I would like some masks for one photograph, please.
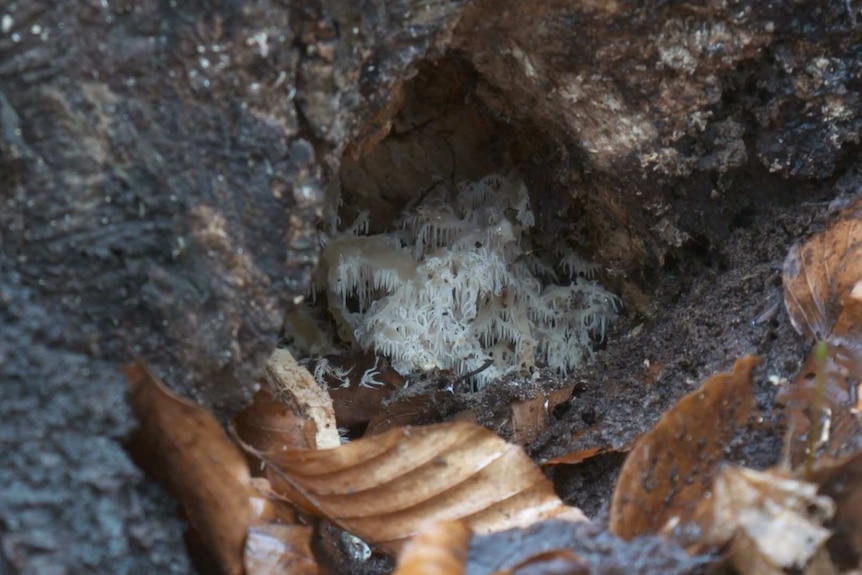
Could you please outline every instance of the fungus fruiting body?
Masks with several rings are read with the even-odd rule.
[[[592,352],[594,342],[606,337],[608,325],[616,316],[620,300],[594,280],[599,267],[572,253],[553,266],[536,255],[529,237],[535,222],[527,188],[518,178],[493,175],[476,182],[465,182],[451,188],[439,183],[399,219],[388,232],[367,236],[368,216],[363,213],[347,231],[334,234],[325,244],[315,286],[315,301],[324,299],[340,340],[389,358],[393,368],[402,374],[437,369],[472,375],[478,387],[517,370],[545,364],[564,375],[581,364]]]

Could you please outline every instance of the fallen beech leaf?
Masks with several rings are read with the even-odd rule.
[[[823,232],[812,237],[803,244],[794,245],[785,260],[783,268],[783,279],[785,292],[785,303],[792,323],[796,330],[811,340],[821,340],[830,335],[844,307],[844,301],[854,285],[862,279],[862,200],[857,200],[842,211],[827,227]]]
[[[270,524],[250,527],[245,546],[245,575],[318,575],[319,569],[311,549],[312,527],[296,525],[285,525]]]
[[[381,408],[380,412],[371,419],[366,430],[366,435],[376,435],[397,427],[403,427],[411,425],[426,425],[439,422],[441,415],[441,408],[452,394],[445,390],[427,389],[424,393],[400,398]]]
[[[815,353],[811,353],[800,371],[791,383],[783,386],[775,399],[784,408],[788,422],[787,452],[784,457],[793,469],[807,463],[811,457],[825,457],[837,459],[862,449],[862,418],[856,408],[858,400],[858,383],[862,378],[862,356],[854,354],[844,346],[826,343],[825,364],[819,367]],[[822,380],[818,384],[817,371],[822,370]],[[809,441],[809,432],[815,433],[813,443]],[[813,446],[814,453],[808,453]]]
[[[623,465],[614,493],[610,514],[610,530],[625,539],[658,532],[672,518],[685,523],[695,510],[704,492],[709,491],[715,474],[724,458],[724,451],[738,435],[744,432],[756,410],[751,377],[753,369],[762,361],[754,356],[747,356],[736,361],[732,373],[719,373],[708,379],[700,389],[685,396],[660,419],[653,429],[639,439]]]
[[[265,379],[274,393],[276,400],[289,407],[293,414],[313,421],[316,429],[313,438],[313,447],[317,449],[337,448],[340,444],[332,401],[329,395],[315,380],[308,370],[298,364],[289,351],[285,349],[276,349],[265,366]],[[286,447],[295,447],[286,441]]]
[[[330,397],[305,368],[296,363],[288,350],[277,349],[271,356],[266,366],[265,375],[266,386],[256,393],[251,404],[234,418],[234,431],[247,443],[262,451],[271,451],[281,449],[329,448],[340,444]],[[248,452],[249,464],[256,470],[262,463]]]
[[[542,464],[543,467],[557,465],[575,465],[599,455],[618,452],[619,450],[609,447],[596,447],[572,452],[546,460]]]
[[[817,495],[817,485],[790,478],[777,471],[761,472],[734,466],[725,466],[718,475],[708,498],[704,498],[692,520],[700,527],[698,540],[688,549],[693,552],[703,552],[711,548],[727,548],[728,558],[739,573],[782,575],[789,569],[802,570],[821,552],[832,532],[823,525],[834,513],[834,503],[827,497]]]
[[[375,355],[363,352],[344,356],[330,355],[317,361],[326,361],[331,373],[324,373],[322,377],[326,384],[333,403],[336,419],[339,426],[348,427],[366,424],[382,410],[384,402],[405,386],[405,379],[388,365],[388,361]],[[361,383],[365,374],[373,374],[373,379],[381,384],[370,385]],[[336,377],[332,372],[342,373],[343,377]]]
[[[862,278],[860,278],[844,298],[841,312],[830,336],[829,341],[852,350],[859,356],[862,352]]]
[[[589,575],[591,571],[589,565],[576,553],[569,549],[558,549],[533,556],[511,569],[497,572],[493,575]]]
[[[834,519],[831,525],[834,531],[834,535],[827,545],[831,553],[833,561],[845,570],[858,566],[862,559],[862,450],[841,461],[823,464],[811,474],[810,481],[819,485],[818,493],[829,497],[835,502],[836,508]]]
[[[335,449],[320,451],[291,450],[257,454],[268,461],[267,472],[274,489],[305,510],[325,517],[369,543],[394,553],[428,521],[461,520],[477,533],[486,533],[529,524],[542,519],[556,517],[578,521],[587,520],[579,509],[564,505],[555,494],[551,483],[520,447],[507,443],[491,431],[469,423],[455,422],[415,428],[396,428],[379,435],[365,437]]]
[[[397,390],[388,386],[377,388],[352,385],[348,387],[329,387],[329,393],[332,398],[336,419],[339,426],[347,427],[366,424],[374,418],[383,408],[384,402]]]
[[[511,414],[512,442],[521,445],[528,445],[538,438],[548,427],[550,420],[546,405],[547,398],[541,395],[533,399],[517,401],[511,404]]]
[[[243,550],[248,529],[254,520],[250,500],[255,495],[249,484],[249,471],[243,454],[229,439],[222,427],[213,416],[200,407],[168,390],[141,362],[122,368],[129,382],[131,397],[140,425],[132,440],[132,450],[142,458],[143,465],[163,480],[182,506],[190,524],[196,531],[202,543],[226,574],[237,575],[243,572]]]
[[[822,232],[790,250],[784,265],[785,302],[794,328],[810,340],[815,339],[819,341],[792,383],[780,391],[778,400],[785,408],[789,425],[788,453],[784,455],[793,467],[804,464],[809,474],[820,456],[839,458],[862,448],[862,426],[859,395],[862,378],[862,200],[857,200],[848,207]],[[817,357],[818,349],[825,357]]]
[[[256,493],[251,499],[251,504],[254,516],[260,523],[269,523],[292,524],[297,523],[297,514],[294,507],[280,496],[273,491],[268,479],[260,477],[252,477],[249,483]]]
[[[468,527],[459,521],[442,521],[425,526],[417,535],[406,544],[392,575],[464,575],[466,568],[466,561],[472,533]]]
[[[255,395],[251,404],[235,417],[234,426],[238,434],[245,441],[263,451],[287,448],[315,448],[317,439],[317,423],[302,413],[297,413],[297,407],[281,401],[266,389],[261,389]]]
[[[552,413],[556,407],[569,400],[574,392],[576,385],[572,384],[559,389],[547,393],[548,401],[548,405],[547,409],[549,413]]]
[[[576,465],[593,458],[603,455],[629,452],[636,443],[639,438],[639,436],[622,445],[617,447],[608,444],[582,448],[547,459],[540,463],[543,468],[559,465]],[[572,433],[570,443],[576,443],[593,432],[594,434],[601,424],[582,429]]]
[[[511,414],[512,442],[521,445],[528,445],[534,441],[546,430],[550,423],[551,415],[556,407],[570,398],[574,390],[574,384],[562,389],[539,395],[535,398],[515,402],[511,404]]]

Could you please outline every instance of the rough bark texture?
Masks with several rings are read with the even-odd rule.
[[[0,180],[2,243],[0,258],[0,378],[0,571],[146,573],[189,570],[173,505],[131,465],[119,443],[133,423],[118,366],[134,356],[142,357],[173,387],[224,417],[241,408],[276,341],[286,303],[303,292],[316,256],[315,219],[321,208],[323,177],[338,167],[325,164],[337,156],[366,100],[360,89],[360,63],[374,54],[388,73],[401,75],[411,62],[423,56],[459,4],[434,7],[434,18],[407,29],[409,3],[335,3],[326,9],[308,2],[43,2],[26,0],[0,6]]]
[[[0,422],[0,571],[146,573],[190,570],[171,501],[130,463],[120,444],[133,422],[117,366],[135,356],[143,357],[166,382],[224,418],[240,409],[276,339],[285,306],[304,290],[316,257],[315,224],[330,188],[363,202],[361,188],[385,195],[389,171],[403,168],[397,154],[374,158],[408,142],[424,144],[435,124],[451,136],[446,154],[428,154],[411,184],[439,175],[515,165],[527,179],[547,231],[578,234],[594,257],[625,277],[644,278],[682,247],[712,245],[761,204],[837,178],[852,164],[860,127],[859,6],[853,2],[499,1],[460,2],[392,0],[126,2],[21,0],[0,5]],[[620,280],[628,305],[638,309],[639,280]],[[347,171],[338,176],[344,149],[359,157]],[[411,101],[444,102],[444,108],[401,105]]]
[[[587,214],[588,239],[597,258],[622,270],[663,262],[667,252],[693,239],[707,245],[723,239],[737,215],[777,196],[793,196],[800,180],[832,178],[859,142],[860,121],[859,6],[852,2],[646,2],[642,1],[564,2],[550,0],[537,2],[479,2],[467,11],[456,33],[454,47],[472,63],[481,78],[476,92],[485,104],[511,121],[537,127],[547,141],[545,153],[527,158],[524,170],[532,178],[533,190],[559,190],[559,195],[574,195]],[[557,211],[559,203],[546,198],[539,202]]]

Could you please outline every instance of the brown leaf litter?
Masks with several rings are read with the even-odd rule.
[[[551,483],[521,448],[466,420],[411,428],[401,424],[432,421],[441,414],[426,410],[433,397],[426,393],[389,400],[403,385],[403,379],[372,388],[339,384],[325,389],[284,350],[278,350],[267,365],[264,387],[234,424],[249,453],[257,457],[265,478],[252,479],[242,455],[209,413],[170,392],[139,363],[125,369],[141,424],[132,450],[177,496],[189,521],[220,568],[230,574],[318,573],[320,569],[310,544],[315,517],[325,518],[386,553],[401,554],[397,575],[459,575],[465,572],[468,547],[508,528],[540,529],[545,519],[562,518],[585,524],[582,512],[561,502]],[[791,249],[784,266],[785,302],[795,329],[815,344],[800,373],[781,389],[777,398],[789,425],[785,465],[765,472],[728,464],[728,453],[765,420],[756,403],[752,375],[760,360],[752,355],[737,360],[732,372],[716,374],[666,412],[652,430],[636,441],[620,473],[610,513],[610,530],[624,539],[660,535],[669,540],[662,552],[671,554],[675,543],[731,572],[819,575],[858,569],[862,555],[862,439],[859,390],[862,374],[862,204],[861,200],[849,204],[823,232]],[[540,542],[535,553],[501,568],[498,574],[592,573],[600,563],[584,558],[589,548],[564,537],[552,549]],[[512,403],[504,425],[517,443],[529,444],[545,431],[554,405],[570,397],[572,388]],[[336,429],[336,416],[349,418],[352,425],[367,426],[366,436],[341,446]],[[575,464],[609,450],[600,446],[567,454],[544,464]],[[645,375],[644,384],[653,386],[662,376],[660,364]],[[617,539],[610,549],[634,545]],[[614,537],[597,529],[588,537]]]
[[[724,449],[739,437],[758,416],[751,377],[754,369],[761,361],[754,355],[737,360],[732,373],[715,374],[699,389],[684,397],[662,417],[652,430],[640,438],[626,460],[616,486],[610,513],[610,530],[626,539],[660,531],[669,520],[686,522],[694,512],[703,494],[709,490],[715,475],[724,459]]]
[[[860,415],[860,388],[862,380],[862,200],[857,200],[843,209],[824,231],[791,249],[784,264],[785,302],[792,322],[797,331],[812,342],[822,342],[819,357],[815,346],[793,383],[780,390],[779,401],[785,406],[790,428],[788,457],[792,466],[811,461],[819,455],[838,459],[862,448],[862,419]]]
[[[168,390],[141,362],[124,367],[132,399],[140,424],[132,439],[130,449],[146,470],[163,481],[179,502],[192,529],[217,568],[227,575],[272,575],[285,572],[279,566],[291,565],[291,573],[316,573],[315,562],[310,546],[312,532],[310,527],[295,524],[296,514],[271,491],[268,480],[251,478],[244,456],[210,413]]]

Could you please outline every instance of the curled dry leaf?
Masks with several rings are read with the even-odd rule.
[[[441,418],[441,409],[452,396],[449,391],[427,388],[420,393],[407,396],[399,397],[383,406],[377,414],[369,421],[366,431],[366,435],[373,435],[380,434],[397,427],[412,425],[425,425],[439,422]]]
[[[785,407],[789,424],[788,460],[794,468],[804,462],[808,473],[816,463],[815,458],[823,456],[838,458],[862,448],[862,425],[859,396],[862,373],[862,200],[857,200],[842,211],[824,231],[790,250],[784,265],[785,302],[794,328],[810,340],[820,341],[791,385],[781,390],[778,400]]]
[[[540,395],[536,398],[512,402],[511,407],[511,419],[512,441],[520,445],[527,445],[533,441],[548,427],[549,417],[544,396]]]
[[[557,465],[576,465],[593,458],[607,454],[622,453],[626,453],[630,451],[640,438],[638,437],[618,447],[610,445],[604,445],[588,447],[575,450],[546,460],[542,462],[542,467],[549,467]],[[592,426],[581,430],[572,435],[572,441],[576,442],[598,427]]]
[[[830,335],[843,310],[846,298],[855,284],[862,279],[862,198],[841,211],[837,218],[829,224],[825,231],[814,236],[804,243],[793,246],[784,262],[783,275],[785,302],[791,321],[798,332],[804,335],[810,340],[821,340]]]
[[[579,509],[564,505],[554,492],[552,484],[520,448],[504,441],[491,431],[469,423],[457,422],[417,428],[397,428],[379,435],[366,437],[335,449],[321,451],[291,450],[257,454],[268,461],[267,472],[274,489],[305,510],[325,517],[369,543],[394,553],[428,521],[461,520],[475,532],[484,533],[530,524],[541,519],[556,517],[580,521],[587,520]]]
[[[767,575],[783,575],[787,569],[802,570],[824,551],[824,546],[832,532],[823,525],[834,513],[834,504],[830,498],[819,495],[815,484],[790,478],[778,471],[760,472],[740,467],[725,466],[717,476],[709,498],[704,498],[692,520],[700,527],[698,540],[688,548],[696,553],[722,548],[726,548],[728,558],[739,573],[755,573]]]
[[[788,438],[785,459],[793,469],[810,462],[811,457],[837,459],[862,449],[862,416],[859,411],[859,383],[862,379],[862,357],[854,354],[844,346],[825,343],[825,356],[822,361],[817,358],[816,353],[811,353],[793,381],[780,389],[776,400],[784,408],[788,422]]]
[[[168,390],[141,362],[123,368],[129,383],[131,397],[140,425],[132,439],[131,449],[142,466],[162,480],[184,508],[188,521],[197,532],[203,545],[226,574],[237,575],[243,572],[243,550],[248,529],[254,520],[250,500],[255,495],[249,484],[249,472],[244,456],[229,439],[220,424],[205,410]]]
[[[618,450],[611,447],[594,447],[590,448],[571,452],[547,460],[542,463],[543,466],[566,465],[575,465],[597,456],[620,451],[625,451],[625,449]]]
[[[320,572],[311,548],[312,527],[296,525],[265,524],[250,527],[245,546],[245,575],[316,575]]]
[[[652,430],[640,438],[624,463],[614,493],[610,515],[610,530],[625,539],[659,532],[670,519],[686,522],[694,512],[704,493],[709,491],[715,475],[724,458],[724,451],[746,428],[757,412],[751,376],[760,359],[754,356],[747,356],[736,361],[732,373],[719,373],[708,379],[700,389],[685,396],[663,416]]]
[[[405,546],[393,575],[464,575],[466,568],[466,561],[472,534],[469,528],[461,522],[455,521],[443,521],[427,525],[412,539]]]
[[[574,384],[558,390],[540,394],[536,398],[513,402],[511,406],[511,417],[512,441],[520,445],[528,445],[537,439],[549,426],[552,413],[556,407],[570,398],[574,390]]]
[[[256,393],[251,404],[236,416],[233,423],[235,431],[242,440],[262,451],[272,451],[282,449],[310,449],[334,447],[340,444],[331,400],[326,390],[322,389],[305,368],[296,363],[289,351],[277,348],[266,364],[264,386]],[[247,454],[252,471],[262,469],[262,463],[251,454]]]
[[[313,369],[317,371],[322,364],[326,367],[319,378],[325,383],[332,400],[338,425],[344,427],[348,427],[366,424],[379,413],[388,399],[405,386],[404,378],[388,365],[388,361],[373,354],[361,352],[345,356],[329,355],[318,360]]]
[[[318,428],[314,420],[302,413],[297,413],[295,405],[278,400],[268,389],[261,389],[255,395],[251,404],[236,416],[234,423],[235,430],[243,440],[265,451],[286,448],[316,448]]]
[[[254,516],[258,522],[267,523],[293,524],[297,522],[297,514],[295,508],[283,498],[273,491],[268,479],[261,477],[251,477],[250,484],[255,493],[251,500],[251,504]]]
[[[845,570],[855,566],[858,570],[862,565],[862,450],[841,461],[822,465],[814,471],[809,480],[819,485],[819,494],[827,496],[835,502],[836,510],[831,526],[835,534],[827,544],[835,563]]]
[[[278,402],[288,407],[294,415],[312,422],[314,427],[313,438],[309,438],[312,447],[318,449],[326,449],[340,446],[334,410],[330,396],[315,380],[308,370],[299,365],[287,349],[275,349],[265,367],[265,380]],[[288,443],[285,447],[292,447]]]

